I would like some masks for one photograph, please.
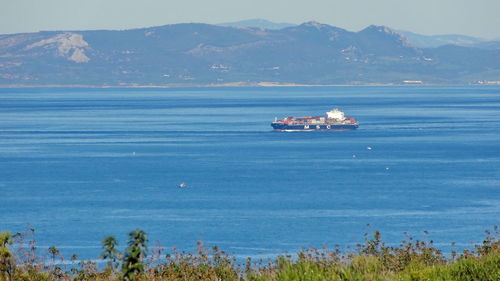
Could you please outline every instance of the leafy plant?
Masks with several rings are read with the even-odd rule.
[[[108,269],[113,270],[118,267],[118,265],[117,261],[120,255],[120,252],[115,248],[118,246],[118,242],[115,237],[116,236],[107,236],[102,242],[103,252],[102,250],[101,257],[103,259],[108,260],[107,265],[108,265]]]
[[[8,280],[12,280],[12,275],[15,269],[15,261],[13,257],[12,253],[8,247],[8,245],[12,245],[13,243],[12,237],[10,232],[0,232],[0,277]]]
[[[129,238],[128,245],[123,262],[122,273],[123,280],[137,280],[136,277],[144,271],[144,267],[143,260],[147,253],[147,245],[148,241],[147,234],[143,230],[137,229],[129,233]]]

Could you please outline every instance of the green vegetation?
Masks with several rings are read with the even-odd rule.
[[[107,269],[111,271],[113,271],[117,269],[119,265],[117,261],[121,258],[121,254],[119,252],[116,248],[118,246],[118,242],[115,237],[116,236],[109,236],[104,239],[102,243],[103,251],[101,255],[101,258],[108,261],[107,264],[108,268]]]
[[[129,241],[128,243],[129,247],[127,247],[122,269],[122,276],[124,280],[134,280],[144,272],[144,266],[143,261],[146,256],[147,252],[147,244],[148,240],[145,232],[139,229],[137,229],[129,233]]]
[[[83,261],[76,264],[77,256],[72,254],[71,263],[65,262],[56,247],[51,246],[45,254],[39,255],[32,229],[23,234],[12,235],[8,232],[0,232],[0,281],[22,280],[45,281],[67,280],[74,281],[92,280],[107,281],[132,280],[154,281],[193,280],[247,281],[356,280],[390,280],[413,281],[423,280],[500,281],[500,241],[497,226],[492,233],[487,230],[484,242],[460,253],[453,251],[450,257],[445,257],[440,250],[434,247],[433,241],[418,241],[409,237],[397,247],[385,245],[378,230],[370,237],[366,234],[364,243],[357,246],[355,250],[348,252],[337,249],[306,249],[294,256],[280,256],[267,262],[247,259],[245,264],[237,264],[235,258],[216,247],[206,249],[200,241],[195,253],[181,252],[174,248],[170,254],[160,247],[148,249],[148,238],[144,231],[137,229],[129,233],[128,245],[123,255],[117,248],[118,242],[114,236],[106,237],[102,243],[103,251],[100,257],[106,261],[105,268],[99,268],[95,262]]]

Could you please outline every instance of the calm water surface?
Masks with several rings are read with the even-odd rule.
[[[126,233],[138,227],[149,233],[151,244],[158,240],[165,246],[191,250],[199,240],[243,256],[266,256],[296,251],[302,247],[349,246],[362,241],[364,231],[379,229],[388,242],[397,243],[404,238],[403,231],[421,238],[423,230],[446,251],[453,240],[460,247],[467,247],[483,238],[483,231],[500,223],[500,87],[322,87],[318,88],[131,89],[0,89],[0,230],[24,231],[28,224],[35,228],[39,247],[56,245],[67,258],[74,252],[85,258],[96,258],[100,252],[100,242],[107,235],[115,234],[125,244]],[[320,115],[336,106],[360,121],[360,127],[357,131],[280,133],[271,131],[270,122],[276,117],[299,115]],[[177,187],[182,181],[188,185],[184,190]]]

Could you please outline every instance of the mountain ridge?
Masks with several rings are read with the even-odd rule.
[[[489,48],[492,44],[488,42],[496,42],[500,41],[500,38],[488,40],[473,36],[457,34],[424,35],[405,30],[394,29],[390,28],[395,31],[406,37],[411,44],[418,48],[433,48],[449,44],[464,46],[471,46],[483,48]],[[253,27],[267,29],[280,29],[297,25],[298,24],[284,23],[277,23],[263,19],[251,19],[239,21],[219,24],[221,25],[228,26]]]
[[[287,23],[281,22],[283,23],[278,23],[262,19],[254,18],[256,19],[251,19],[238,21],[234,22],[229,22],[217,24],[218,25],[224,26],[228,26],[253,27],[265,29],[280,29],[288,27],[295,26],[295,24]]]
[[[356,33],[334,26],[311,21],[305,23],[276,30],[250,27],[236,27],[196,23],[185,23],[127,30],[53,31],[17,34],[0,35],[0,86],[19,85],[69,85],[108,86],[236,85],[264,85],[295,84],[321,85],[340,84],[404,84],[410,81],[426,84],[466,84],[486,80],[500,81],[500,51],[492,48],[459,47],[418,48],[409,43],[406,37],[388,27],[372,25]]]

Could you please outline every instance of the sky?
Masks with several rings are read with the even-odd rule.
[[[200,22],[213,24],[259,18],[277,22],[297,24],[312,20],[354,31],[358,31],[372,24],[389,26],[394,29],[405,30],[427,35],[446,34],[463,34],[488,39],[500,39],[500,0],[341,0],[84,0],[0,0],[0,34],[9,33],[34,32],[44,30],[126,29],[190,22]]]

